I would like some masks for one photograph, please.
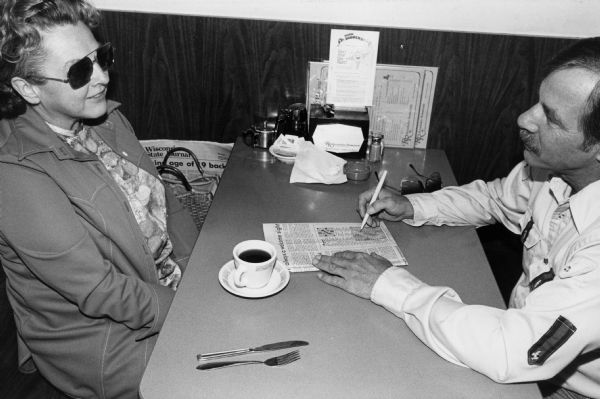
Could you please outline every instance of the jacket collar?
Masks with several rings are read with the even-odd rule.
[[[49,127],[38,113],[30,106],[28,106],[26,112],[13,120],[14,130],[19,132],[15,137],[17,148],[15,149],[19,160],[36,153],[53,151],[59,159],[88,159],[88,156],[74,152],[70,146],[60,139],[54,131]],[[101,118],[99,124],[92,124],[91,127],[101,126],[105,129],[100,129],[102,134],[102,138],[110,145],[115,143],[116,139],[114,131],[105,117]],[[107,116],[121,105],[120,103],[109,100],[107,102]]]

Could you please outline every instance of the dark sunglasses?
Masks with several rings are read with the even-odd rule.
[[[424,183],[420,180],[402,179],[400,189],[397,188],[384,183],[384,187],[403,195],[407,194],[427,192],[428,193],[436,191],[442,188],[442,182],[440,172],[433,172],[430,176],[426,176],[417,171],[413,165],[409,163],[409,166],[416,174],[420,178],[424,179]],[[379,182],[379,175],[375,171],[375,176]]]
[[[93,65],[95,61],[105,72],[114,64],[114,48],[109,41],[107,42],[78,61],[73,64],[69,69],[67,73],[67,79],[62,79],[43,76],[37,76],[39,78],[56,81],[69,84],[74,91],[84,86],[90,82],[93,71]],[[89,56],[94,53],[96,53],[96,59],[93,61]]]

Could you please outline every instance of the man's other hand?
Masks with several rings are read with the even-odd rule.
[[[323,272],[318,273],[318,278],[329,284],[343,289],[353,294],[366,299],[370,299],[372,289],[380,275],[392,265],[387,259],[374,253],[368,254],[363,252],[347,251],[335,253],[333,256],[322,255],[318,255],[313,258],[312,264]]]

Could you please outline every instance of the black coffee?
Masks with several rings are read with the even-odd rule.
[[[250,249],[240,253],[238,256],[241,260],[252,263],[261,263],[269,260],[271,257],[270,253],[260,249]]]

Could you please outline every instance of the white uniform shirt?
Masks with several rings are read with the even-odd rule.
[[[408,196],[415,209],[414,219],[406,222],[414,225],[433,224],[481,226],[499,221],[516,233],[521,233],[524,240],[523,273],[512,293],[509,310],[477,305],[463,304],[456,292],[449,288],[429,286],[402,268],[391,267],[378,279],[371,295],[372,300],[405,320],[409,328],[427,345],[448,361],[475,369],[497,382],[517,382],[546,380],[557,376],[563,387],[588,396],[600,398],[600,180],[571,196],[571,188],[562,180],[531,168],[522,162],[505,178],[486,183],[480,180],[461,187],[449,187],[431,194],[419,194]]]

